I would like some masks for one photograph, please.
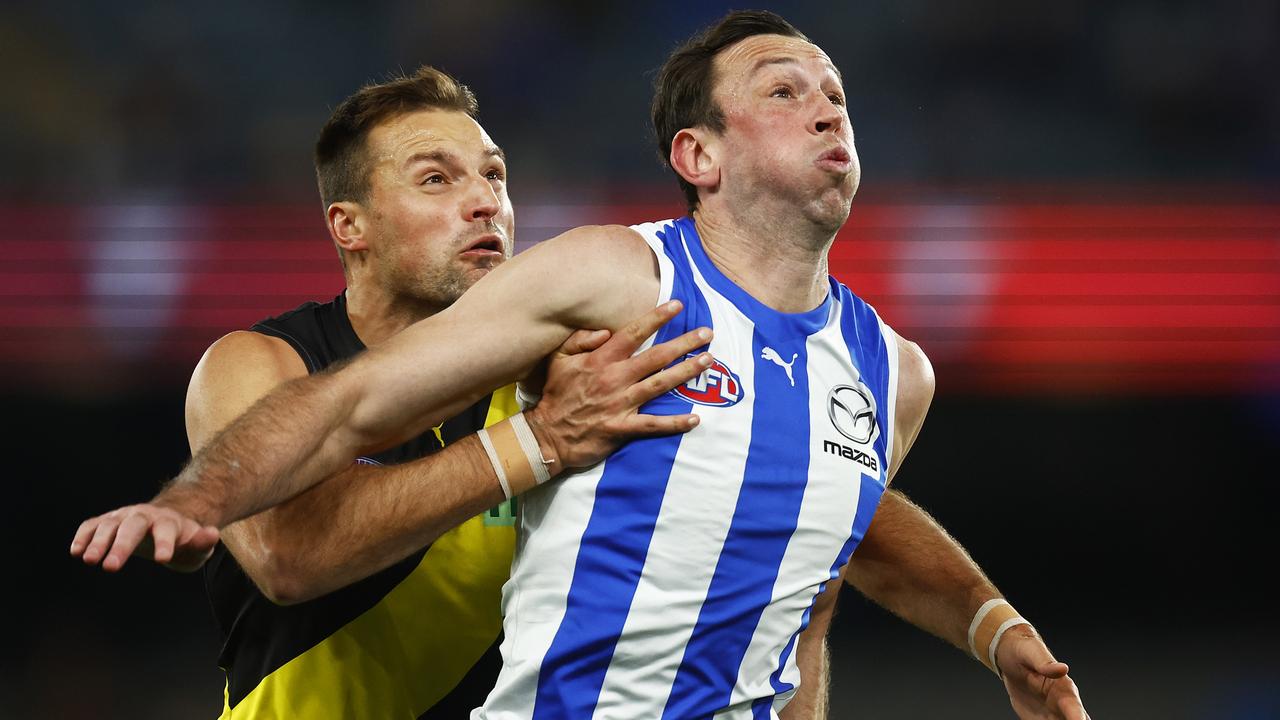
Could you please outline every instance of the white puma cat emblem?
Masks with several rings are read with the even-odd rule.
[[[766,346],[762,350],[761,358],[768,360],[781,367],[785,370],[788,378],[792,387],[796,385],[792,374],[792,366],[798,357],[798,353],[794,353],[790,362],[784,362],[777,352],[771,348]]]

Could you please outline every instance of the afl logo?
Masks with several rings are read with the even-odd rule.
[[[719,360],[715,360],[712,365],[698,376],[671,390],[670,393],[695,404],[719,407],[731,406],[739,402],[743,396],[742,386],[737,375]]]
[[[837,431],[847,438],[859,444],[868,445],[876,436],[878,429],[874,399],[870,391],[861,382],[859,387],[840,385],[833,388],[829,394],[828,409],[830,419]]]

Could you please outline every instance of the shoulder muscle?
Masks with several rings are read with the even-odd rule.
[[[250,331],[235,331],[221,338],[208,348],[194,370],[187,392],[185,411],[188,438],[193,453],[258,400],[282,383],[307,374],[306,366],[294,350],[283,340]]]
[[[891,331],[888,341],[897,343],[898,357],[898,378],[894,420],[895,448],[890,478],[894,475],[920,432],[932,400],[935,387],[934,373],[929,359],[918,345]]]

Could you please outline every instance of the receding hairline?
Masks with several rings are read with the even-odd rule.
[[[385,159],[393,159],[397,147],[418,140],[422,134],[434,135],[427,141],[437,143],[445,141],[432,126],[405,130],[407,137],[385,136],[389,132],[392,125],[410,116],[435,113],[447,115],[457,114],[467,118],[479,132],[483,143],[482,154],[487,157],[496,157],[506,163],[507,159],[505,151],[495,143],[478,120],[465,111],[448,108],[422,108],[408,110],[390,115],[381,119],[369,129],[364,138],[364,149],[367,160],[373,162]],[[436,159],[443,159],[448,150],[427,148],[411,152],[402,165],[432,156]],[[375,151],[374,143],[382,144],[381,152]],[[388,141],[395,144],[388,147]]]
[[[744,38],[724,48],[717,53],[712,60],[712,78],[713,84],[720,79],[720,70],[726,56],[730,55],[734,50],[758,38],[777,38],[786,41],[794,41],[813,48],[819,56],[831,70],[843,85],[843,77],[841,71],[822,48],[809,39],[775,33],[765,33]],[[800,57],[783,52],[773,52],[757,60],[748,71],[748,77],[752,77],[764,67],[770,65],[794,63],[798,64],[802,61]]]

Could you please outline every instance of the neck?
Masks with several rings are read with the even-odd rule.
[[[440,308],[429,306],[417,300],[390,296],[374,283],[349,282],[346,294],[348,316],[354,331],[366,347],[376,345],[414,323],[435,314]]]
[[[809,223],[785,223],[774,220],[764,213],[759,217],[737,217],[717,209],[701,206],[692,215],[707,256],[727,277],[762,303],[778,312],[795,313],[812,310],[824,301],[828,292],[828,275],[827,254],[834,237],[833,232],[816,233]]]

